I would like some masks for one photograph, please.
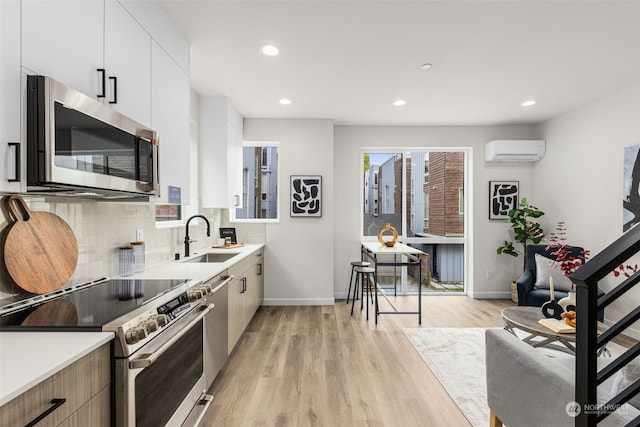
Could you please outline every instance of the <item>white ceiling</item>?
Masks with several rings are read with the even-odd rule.
[[[640,1],[567,1],[481,0],[419,1],[267,1],[161,0],[161,5],[183,32],[191,44],[191,85],[199,95],[223,95],[228,97],[245,118],[323,118],[335,120],[336,124],[396,125],[468,125],[537,123],[617,91],[640,83]],[[273,43],[281,49],[278,57],[265,57],[258,48],[265,43]],[[520,104],[527,99],[537,99],[536,105],[524,109]],[[396,108],[391,103],[398,98],[406,99],[406,106]],[[293,103],[287,107],[278,103],[280,98],[289,98]],[[433,68],[426,71],[419,67],[424,63],[433,63]]]

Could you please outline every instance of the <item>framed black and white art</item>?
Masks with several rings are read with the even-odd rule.
[[[322,217],[322,177],[319,175],[292,175],[290,184],[291,188],[290,217]]]
[[[519,187],[519,181],[489,181],[489,220],[502,220],[507,218],[510,211],[518,207],[519,199],[518,191]]]

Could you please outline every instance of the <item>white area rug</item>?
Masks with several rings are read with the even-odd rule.
[[[487,405],[485,369],[485,328],[403,328],[403,331],[418,353],[469,421],[474,426],[487,426],[489,419],[489,409]]]

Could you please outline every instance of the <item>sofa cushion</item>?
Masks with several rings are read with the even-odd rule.
[[[613,396],[621,392],[630,385],[640,378],[640,361],[637,357],[618,371],[613,377],[611,392]],[[640,393],[629,400],[629,403],[635,407],[640,409]]]
[[[550,284],[549,279],[553,276],[554,290],[557,290],[566,292],[570,291],[572,284],[568,277],[565,276],[560,269],[553,265],[554,261],[539,254],[535,254],[536,270],[536,280],[534,287],[538,289],[550,289]]]

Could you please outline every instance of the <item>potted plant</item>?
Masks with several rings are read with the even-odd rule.
[[[536,207],[529,204],[527,198],[523,197],[520,201],[517,208],[513,209],[509,212],[508,217],[505,221],[510,224],[513,234],[513,240],[505,240],[503,244],[497,248],[497,253],[517,257],[522,254],[523,256],[523,270],[524,272],[526,260],[525,256],[527,243],[539,244],[544,237],[544,233],[540,224],[534,220],[545,214]],[[511,281],[511,288],[512,300],[517,303],[516,281]],[[517,248],[516,244],[521,245],[522,249]]]
[[[541,225],[535,220],[545,214],[536,207],[529,204],[527,198],[523,197],[519,203],[518,207],[509,212],[508,217],[505,221],[510,224],[513,234],[513,240],[505,240],[503,244],[497,248],[497,253],[517,257],[526,253],[526,247],[528,243],[537,244],[541,242],[545,236]],[[516,247],[516,243],[522,246],[521,250]],[[523,272],[524,270],[524,264],[525,260],[523,260]]]

